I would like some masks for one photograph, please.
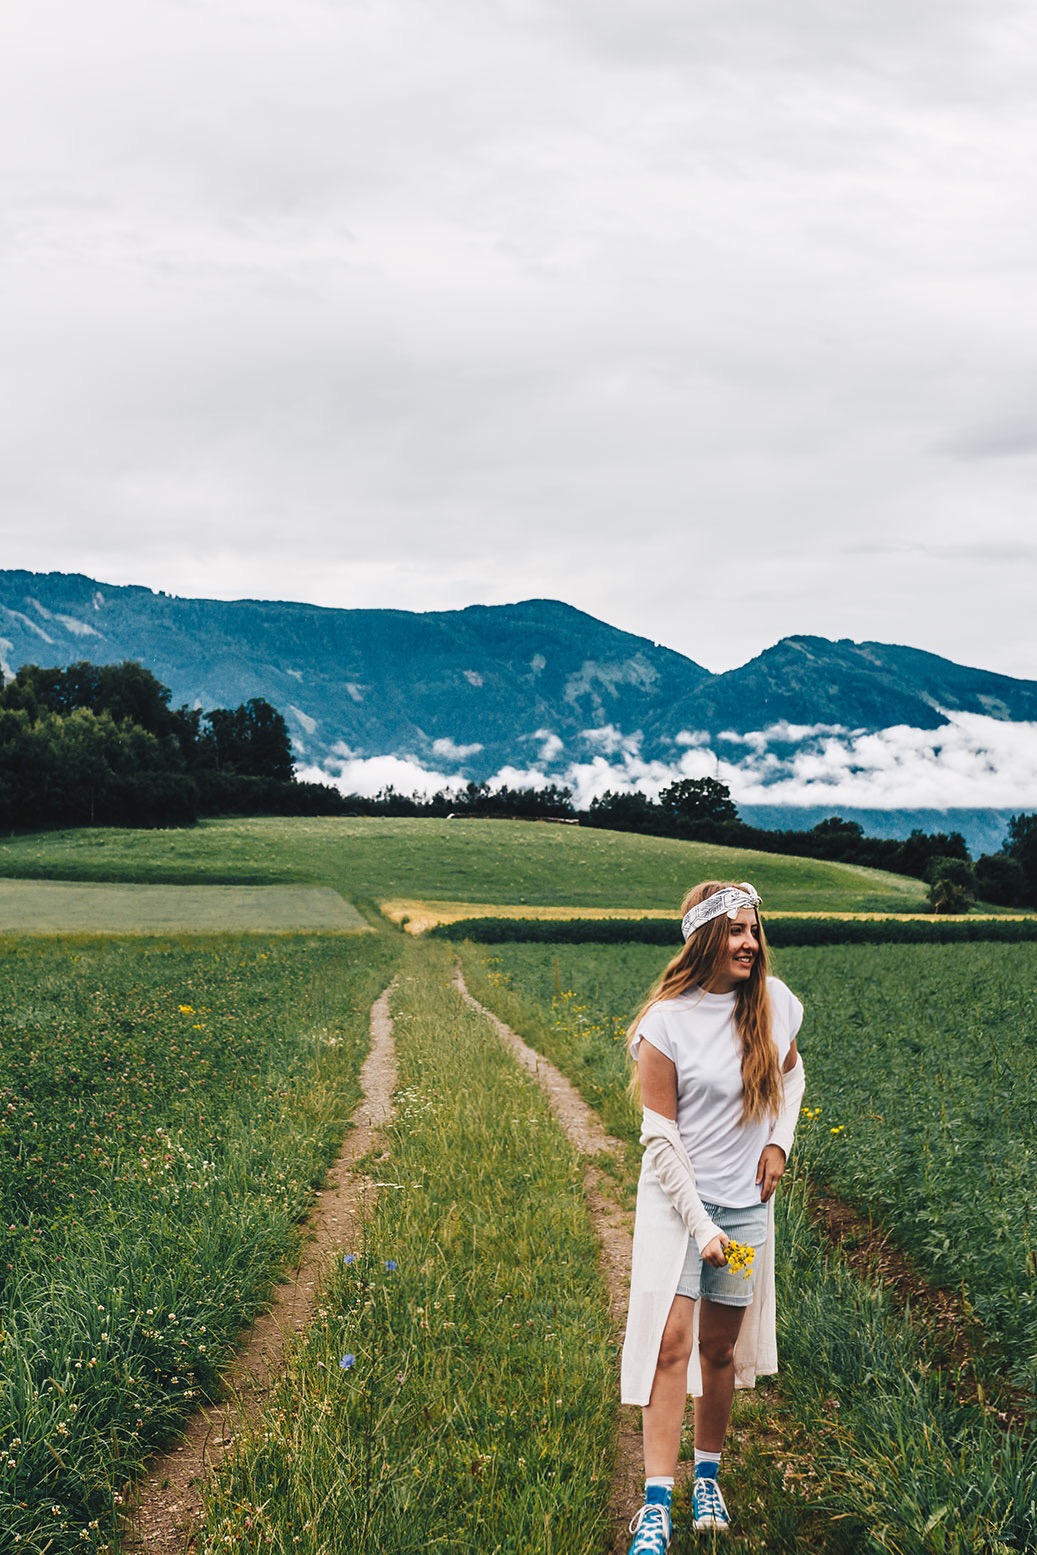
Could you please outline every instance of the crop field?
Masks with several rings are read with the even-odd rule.
[[[0,1524],[11,1548],[43,1555],[119,1550],[119,1502],[142,1461],[218,1383],[218,1371],[298,1241],[300,1216],[349,1124],[372,1001],[396,973],[397,1117],[366,1169],[382,1186],[359,1239],[329,1269],[315,1322],[290,1356],[284,1380],[218,1472],[198,1547],[206,1555],[479,1550],[488,1555],[606,1555],[617,1408],[616,1349],[578,1162],[536,1087],[449,983],[458,954],[471,990],[565,1072],[628,1151],[615,1165],[617,1194],[633,1204],[639,1115],[628,1092],[622,1030],[668,952],[644,943],[460,945],[410,938],[370,909],[389,900],[671,909],[689,880],[707,872],[753,879],[787,911],[911,910],[919,883],[831,866],[522,823],[231,821],[173,833],[84,832],[15,838],[0,844],[0,870],[9,878],[229,887],[282,884],[327,888],[359,904],[370,933],[5,936],[0,1086],[0,1189],[5,1250],[0,1269]],[[1018,1403],[1035,1381],[1034,1114],[1037,1097],[1037,945],[1019,944],[789,946],[776,968],[804,999],[809,1111],[779,1208],[780,1377],[738,1401],[728,1472],[738,1518],[729,1553],[886,1551],[890,1555],[1013,1555],[1037,1548],[1037,1450]],[[920,1273],[960,1300],[986,1391],[959,1387],[933,1334],[873,1279],[854,1273],[808,1211],[820,1188],[859,1208],[863,1234],[886,1227]],[[697,1546],[682,1533],[672,1555]]]

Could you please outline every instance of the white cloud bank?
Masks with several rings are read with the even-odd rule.
[[[979,715],[952,713],[945,727],[932,731],[897,725],[873,734],[824,725],[809,729],[782,724],[737,737],[747,754],[733,761],[693,732],[680,735],[676,743],[683,753],[672,763],[642,757],[640,734],[622,735],[616,729],[584,731],[589,758],[565,761],[561,742],[542,731],[542,764],[522,769],[504,766],[490,780],[491,787],[544,787],[549,781],[569,785],[580,809],[607,791],[637,790],[655,797],[665,785],[683,778],[715,777],[727,785],[736,803],[878,809],[1037,808],[1037,722],[1010,723]],[[330,783],[345,793],[373,795],[391,784],[399,792],[428,795],[438,790],[457,791],[468,781],[464,776],[431,770],[414,756],[357,757],[344,748],[323,767],[301,768],[300,779]]]

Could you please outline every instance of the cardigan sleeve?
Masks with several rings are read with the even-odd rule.
[[[680,1215],[689,1233],[695,1240],[701,1252],[721,1231],[710,1218],[697,1191],[693,1167],[682,1142],[675,1122],[658,1113],[644,1109],[640,1144],[644,1147],[643,1164],[655,1177],[666,1196]]]
[[[790,1155],[805,1089],[805,1074],[802,1057],[798,1056],[794,1067],[782,1076],[784,1097],[780,1112],[772,1130],[769,1143],[777,1145],[784,1151],[787,1160]]]

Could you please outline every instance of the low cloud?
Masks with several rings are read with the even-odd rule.
[[[462,761],[481,752],[484,746],[480,743],[474,743],[461,745],[448,738],[441,738],[434,741],[432,748],[433,755],[445,761]]]
[[[692,736],[677,737],[684,750],[675,763],[642,756],[640,734],[626,736],[612,726],[583,734],[592,752],[586,760],[559,761],[561,742],[541,731],[541,758],[527,767],[503,766],[489,780],[489,788],[542,788],[551,782],[570,787],[576,807],[584,808],[608,791],[638,791],[654,798],[670,783],[687,778],[715,778],[727,785],[736,803],[858,809],[1037,808],[1037,722],[1010,723],[977,714],[948,713],[949,724],[932,731],[900,725],[873,734],[823,725],[808,727],[781,724],[737,737],[746,754],[735,760],[723,750],[724,735],[715,749]],[[309,765],[298,772],[301,779],[330,783],[343,792],[371,796],[391,785],[399,792],[425,795],[464,788],[464,776],[431,769],[412,756],[357,757],[345,746],[321,768]],[[436,743],[457,753],[466,749],[447,740]]]

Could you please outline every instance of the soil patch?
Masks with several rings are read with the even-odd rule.
[[[910,1311],[911,1319],[928,1337],[934,1363],[947,1373],[957,1398],[983,1407],[1003,1425],[1018,1429],[1034,1419],[1031,1395],[995,1375],[997,1361],[984,1366],[984,1353],[990,1345],[964,1294],[934,1287],[891,1240],[890,1233],[832,1194],[811,1188],[808,1197],[808,1213],[858,1276],[886,1287],[899,1305]]]
[[[257,1413],[283,1370],[286,1347],[311,1321],[324,1263],[334,1251],[359,1239],[363,1198],[374,1185],[356,1175],[354,1164],[372,1151],[382,1130],[392,1121],[396,1070],[388,989],[371,1010],[371,1049],[360,1074],[363,1096],[353,1116],[353,1127],[307,1217],[308,1235],[295,1266],[274,1293],[270,1308],[259,1316],[225,1378],[227,1398],[196,1413],[179,1444],[153,1460],[147,1473],[127,1494],[132,1502],[122,1548],[134,1555],[182,1555],[193,1547],[202,1516],[205,1481],[232,1443],[242,1424]]]

